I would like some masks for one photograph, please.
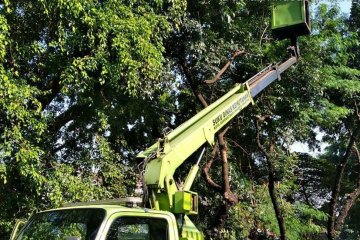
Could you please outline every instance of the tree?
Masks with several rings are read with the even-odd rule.
[[[275,192],[272,203],[281,202],[278,207],[285,217],[284,221],[289,239],[310,238],[325,231],[325,214],[308,200],[315,196],[305,197],[297,194],[299,188],[306,194],[308,190],[300,174],[308,173],[298,165],[300,156],[289,153],[292,143],[299,141],[308,143],[311,149],[320,148],[320,142],[316,139],[319,132],[326,132],[326,138],[334,139],[339,125],[354,110],[339,103],[335,92],[346,87],[348,92],[357,91],[357,70],[347,65],[353,57],[347,50],[356,45],[356,36],[349,31],[345,17],[339,15],[339,9],[335,6],[320,5],[314,21],[314,35],[300,41],[302,57],[296,67],[284,75],[282,80],[274,85],[257,99],[255,108],[245,110],[230,126],[225,138],[230,148],[228,149],[232,190],[241,185],[241,190],[234,191],[239,196],[241,213],[246,220],[237,218],[237,225],[242,226],[242,231],[237,233],[222,225],[217,225],[213,219],[201,220],[205,228],[216,226],[216,230],[223,233],[220,238],[232,236],[242,237],[259,235],[253,229],[264,229],[264,234],[270,235],[274,233],[266,233],[266,228],[278,234],[274,212],[264,217],[264,212],[256,215],[249,213],[249,208],[253,212],[266,206],[271,209],[270,195],[258,197],[256,191],[261,192],[259,186],[273,185],[271,192]],[[193,94],[203,102],[218,98],[223,90],[228,88],[235,82],[242,82],[260,69],[264,63],[278,61],[280,52],[284,52],[287,42],[274,42],[266,25],[260,23],[268,21],[268,9],[266,4],[240,3],[236,6],[229,2],[207,4],[200,2],[188,4],[189,14],[183,29],[175,34],[175,40],[170,39],[167,45],[170,55],[174,59],[175,67],[183,77],[183,83],[189,83],[180,89],[184,95]],[[208,162],[204,166],[205,180],[216,189],[220,188],[223,176],[217,164],[216,152],[213,151]],[[243,49],[247,54],[232,61],[230,68],[215,85],[208,87],[202,82],[221,72],[218,67],[226,65],[227,60],[220,57],[229,56],[238,49]],[[259,136],[267,152],[272,152],[270,167],[261,156],[261,150],[257,148],[254,115],[267,120]],[[221,201],[207,197],[204,203],[207,207],[221,205]],[[180,107],[195,108],[194,103],[181,100]],[[315,223],[306,229],[298,226],[304,225],[302,221]],[[320,186],[322,194],[329,192],[328,185]],[[199,187],[205,196],[212,196],[213,192],[207,194],[199,181]],[[264,178],[269,172],[271,180]],[[254,40],[254,36],[259,36],[259,41]],[[326,200],[325,196],[321,194],[320,199]],[[325,159],[314,158],[315,162]],[[211,212],[216,213],[216,208],[212,208]],[[185,119],[181,114],[177,119]],[[342,78],[350,81],[337,81]],[[222,44],[214,46],[214,42]],[[219,208],[220,213],[225,208]]]
[[[59,206],[64,202],[116,197],[134,193],[140,172],[133,156],[161,136],[162,129],[174,128],[211,102],[215,101],[236,83],[243,82],[269,64],[286,59],[289,42],[274,39],[269,28],[270,18],[270,7],[267,1],[124,1],[117,0],[98,1],[6,1],[0,5],[0,164],[6,165],[6,173],[0,172],[0,207],[0,236],[7,236],[15,217],[24,217],[40,209]],[[358,222],[354,217],[358,211],[358,155],[357,118],[359,83],[357,1],[353,1],[351,17],[340,16],[337,6],[319,5],[314,16],[312,36],[300,38],[301,57],[296,65],[283,74],[282,78],[255,99],[256,104],[242,111],[218,136],[219,144],[208,152],[203,163],[203,177],[197,179],[193,189],[199,193],[201,217],[193,219],[211,239],[272,239],[278,237],[289,239],[318,239],[324,237],[327,226],[330,237],[356,238]],[[322,141],[328,144],[326,151],[317,156],[292,152],[292,144],[297,141],[307,144],[311,150],[321,148]],[[176,174],[180,181],[187,171],[191,161],[187,161]]]
[[[269,195],[262,195],[267,187],[267,166],[260,155],[261,151],[256,146],[256,132],[253,115],[271,116],[271,120],[263,130],[261,134],[267,145],[273,141],[276,143],[276,156],[282,156],[275,160],[276,167],[271,175],[274,180],[271,184],[282,187],[276,190],[282,210],[293,222],[288,224],[290,239],[295,239],[308,234],[319,232],[323,229],[315,224],[310,226],[306,229],[301,229],[302,222],[294,220],[302,216],[302,221],[323,220],[325,215],[315,210],[310,214],[301,214],[313,208],[298,205],[291,201],[287,202],[287,198],[291,199],[296,190],[295,183],[296,157],[286,152],[295,138],[304,139],[310,134],[315,135],[310,124],[303,119],[299,120],[299,115],[311,111],[311,101],[313,97],[321,98],[317,93],[313,96],[318,79],[315,74],[317,70],[313,67],[322,62],[314,56],[314,50],[318,45],[303,41],[304,50],[304,58],[295,71],[288,73],[291,77],[286,77],[257,99],[257,107],[247,110],[233,121],[225,137],[226,142],[230,146],[228,150],[231,181],[230,186],[241,199],[237,209],[241,209],[240,215],[246,216],[246,220],[237,218],[236,225],[242,226],[242,230],[232,230],[224,224],[231,222],[231,215],[223,216],[224,209],[230,210],[229,214],[233,213],[230,208],[226,208],[220,199],[208,197],[214,195],[213,191],[205,190],[200,181],[198,187],[201,196],[205,196],[203,202],[206,207],[213,206],[210,211],[213,215],[220,212],[219,217],[213,218],[201,219],[204,228],[216,231],[209,232],[209,236],[222,238],[231,236],[235,233],[236,238],[251,236],[253,238],[262,234],[271,235],[275,233],[266,233],[266,228],[278,234],[275,217]],[[174,69],[178,70],[183,79],[180,89],[180,107],[185,109],[196,108],[191,98],[184,99],[181,94],[187,96],[195,95],[200,101],[203,106],[217,98],[236,82],[242,82],[261,69],[264,64],[279,59],[279,53],[283,52],[280,58],[288,57],[285,50],[287,43],[270,41],[271,36],[268,27],[261,23],[269,21],[269,5],[250,2],[246,3],[239,2],[236,4],[229,2],[207,4],[202,2],[188,4],[189,14],[182,27],[167,43],[168,52],[174,63]],[[218,164],[215,148],[208,162],[204,165],[205,181],[217,191],[223,191],[221,187],[226,180]],[[205,81],[222,72],[218,67],[227,66],[229,60],[225,57],[230,55],[231,66],[221,75],[222,79],[209,87],[202,82],[210,83],[214,81]],[[243,48],[247,55],[231,60],[232,53]],[[181,120],[188,118],[178,114],[176,120]],[[263,232],[258,234],[257,230],[262,228]],[[180,112],[190,113],[184,110]]]
[[[40,0],[36,1],[6,1],[0,4],[0,85],[0,132],[1,136],[0,145],[1,163],[6,164],[6,174],[1,175],[0,195],[2,212],[0,214],[0,236],[7,236],[15,217],[25,217],[35,210],[61,205],[64,201],[75,201],[122,196],[135,187],[134,173],[130,170],[137,163],[127,161],[148,141],[140,140],[147,134],[151,140],[160,132],[159,127],[172,116],[165,109],[171,107],[171,98],[160,90],[167,89],[171,86],[170,82],[160,81],[165,62],[163,41],[172,29],[178,25],[184,9],[184,1],[156,1],[152,2],[140,1],[54,1]]]

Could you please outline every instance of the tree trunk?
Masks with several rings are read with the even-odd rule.
[[[229,169],[227,157],[227,149],[226,144],[224,138],[224,136],[229,128],[228,126],[227,128],[217,135],[220,148],[221,157],[222,161],[223,178],[224,184],[224,198],[232,205],[237,204],[238,200],[237,196],[233,193],[231,191],[230,186]]]
[[[276,197],[275,182],[275,173],[274,168],[272,162],[272,157],[271,155],[260,142],[260,119],[257,119],[256,122],[257,136],[256,138],[257,144],[259,148],[264,155],[267,163],[268,171],[268,185],[269,193],[272,203],[280,232],[280,239],[282,240],[286,240],[286,233],[285,224],[279,205]]]
[[[273,161],[269,158],[267,158],[268,174],[268,179],[269,183],[268,184],[269,192],[275,213],[279,228],[280,232],[280,239],[282,240],[286,240],[286,233],[285,224],[279,205],[277,201],[275,190],[275,177],[274,170],[272,162]]]
[[[348,195],[346,200],[342,207],[336,220],[334,226],[335,231],[340,231],[344,223],[349,211],[354,204],[355,204],[357,199],[360,195],[360,154],[355,142],[353,148],[358,161],[358,168],[359,168],[357,184],[357,188],[354,190],[349,194]]]
[[[334,231],[339,232],[341,229],[344,223],[349,211],[351,208],[355,203],[357,199],[360,195],[360,186],[358,186],[353,192],[348,195],[346,200],[345,203],[340,211],[339,215],[336,220],[334,226]]]
[[[345,168],[346,165],[351,154],[351,151],[357,138],[358,138],[360,132],[360,128],[359,123],[356,127],[356,128],[352,134],[351,135],[347,148],[343,156],[340,160],[337,166],[336,170],[335,181],[333,186],[332,189],[331,199],[329,205],[328,219],[327,234],[329,240],[333,240],[337,234],[335,228],[336,212],[336,208],[340,191],[341,183],[341,182]]]

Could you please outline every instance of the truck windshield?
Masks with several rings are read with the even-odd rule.
[[[83,240],[94,240],[105,216],[105,209],[96,209],[92,208],[90,209],[74,209],[58,210],[40,213],[33,216],[22,231],[17,239],[18,240],[47,240],[51,239],[58,240],[76,239]]]

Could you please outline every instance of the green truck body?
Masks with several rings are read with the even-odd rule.
[[[23,228],[13,239],[53,239],[70,240],[91,239],[95,240],[140,239],[159,239],[178,240],[179,236],[176,219],[172,213],[165,211],[159,211],[136,207],[132,208],[114,205],[108,205],[104,204],[98,205],[89,203],[82,206],[74,206],[66,207],[40,212],[29,219],[28,226]],[[41,231],[41,238],[37,237]],[[201,238],[191,238],[195,240]],[[113,227],[116,223],[116,229]],[[65,220],[64,216],[68,216]]]

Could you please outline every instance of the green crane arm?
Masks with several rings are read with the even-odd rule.
[[[298,61],[295,53],[290,58],[281,64],[273,64],[264,69],[243,84],[238,84],[226,94],[190,119],[178,127],[163,138],[158,140],[158,142],[139,154],[138,157],[146,159],[144,176],[144,180],[149,192],[149,198],[151,207],[159,210],[164,210],[179,213],[175,209],[177,204],[174,195],[180,191],[189,191],[192,183],[198,170],[197,164],[193,166],[186,180],[183,188],[179,190],[174,181],[173,176],[175,171],[183,162],[206,142],[213,146],[215,134],[244,108],[253,103],[253,98],[264,89],[272,82],[280,78],[280,74],[292,65]]]

